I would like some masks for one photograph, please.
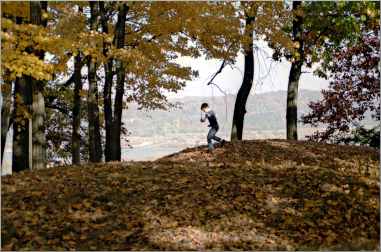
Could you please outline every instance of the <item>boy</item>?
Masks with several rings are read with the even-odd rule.
[[[202,113],[200,121],[204,123],[207,118],[209,122],[208,128],[209,126],[210,128],[210,129],[207,136],[208,149],[210,153],[214,149],[213,145],[212,140],[219,142],[223,145],[226,141],[216,136],[217,130],[218,132],[219,127],[215,114],[209,107],[207,103],[203,103],[201,106],[201,111],[205,113],[203,117]]]

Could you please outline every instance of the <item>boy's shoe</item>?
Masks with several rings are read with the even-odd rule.
[[[227,142],[223,139],[221,142],[221,147],[225,145],[226,143]]]

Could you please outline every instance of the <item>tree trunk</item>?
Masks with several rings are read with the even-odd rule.
[[[115,98],[114,107],[114,114],[111,137],[112,142],[111,145],[111,160],[121,161],[121,123],[123,107],[124,84],[125,78],[125,73],[124,68],[122,62],[117,62],[117,82]]]
[[[125,80],[125,70],[123,62],[117,59],[116,64],[117,78],[115,98],[114,105],[114,114],[112,123],[111,142],[111,160],[121,161],[121,123],[123,107],[124,84]],[[117,48],[123,48],[125,41],[125,27],[126,17],[128,10],[128,6],[124,3],[119,10],[118,21],[116,25],[116,35],[115,39]]]
[[[14,97],[13,133],[12,154],[12,172],[18,172],[24,170],[30,169],[29,162],[29,129],[30,109],[32,97],[32,93],[31,86],[27,83],[25,75],[22,77],[16,78],[15,84]]]
[[[111,94],[112,96],[113,74],[112,70],[113,66],[113,60],[111,57],[105,65],[104,63],[105,80],[103,93],[104,103],[105,130],[106,134],[105,147],[104,151],[105,155],[105,161],[111,161],[111,145],[112,123],[113,118],[112,111],[112,101]],[[99,2],[100,11],[102,28],[102,32],[106,34],[109,32],[107,20],[104,6],[104,2]],[[107,58],[109,44],[104,43],[103,53]]]
[[[72,154],[72,164],[76,165],[80,164],[80,145],[81,139],[80,135],[81,111],[81,97],[80,93],[82,90],[82,82],[81,75],[82,63],[79,51],[77,56],[75,56],[74,69],[74,90],[73,105],[72,112],[73,116],[72,127],[72,144],[71,148]]]
[[[42,169],[46,168],[46,148],[45,125],[45,105],[43,93],[43,89],[45,84],[43,81],[37,80],[30,78],[30,84],[32,87],[33,96],[32,94],[32,165],[32,169]],[[31,23],[35,25],[41,25],[46,26],[46,20],[42,21],[42,10],[47,11],[47,2],[30,2]],[[40,50],[41,51],[34,51],[34,54],[40,58],[40,60],[44,60],[44,52]]]
[[[98,102],[98,92],[96,71],[97,69],[96,63],[93,61],[91,57],[88,57],[88,83],[89,85],[87,101],[88,105],[88,117],[89,123],[88,127],[89,139],[89,160],[92,162],[101,162],[102,158],[102,151],[100,129],[99,111]],[[91,30],[96,30],[96,17],[95,2],[90,2],[91,13],[90,22],[90,26]]]
[[[88,127],[89,137],[89,158],[91,162],[100,162],[102,158],[102,151],[100,131],[99,113],[98,100],[98,90],[96,76],[96,64],[89,58],[88,69],[88,77],[89,87],[87,100],[88,106],[88,119],[89,123]]]
[[[112,160],[111,157],[111,145],[112,123],[112,98],[111,100],[112,88],[113,76],[112,69],[113,65],[112,60],[111,58],[104,66],[105,75],[104,94],[104,106],[105,128],[106,135],[105,146],[105,161],[109,161]]]
[[[45,118],[45,105],[42,91],[44,82],[35,80],[30,76],[25,76],[16,79],[15,86],[14,100],[13,145],[12,163],[13,171],[17,172],[26,169],[30,169],[34,168],[39,169],[46,167],[46,148],[44,120]],[[42,9],[47,10],[47,2],[30,2],[30,23],[36,25],[46,25],[46,20],[42,21]],[[44,57],[44,52],[40,51],[36,51],[31,48],[26,48],[26,53],[33,53],[41,59]],[[21,23],[20,19],[17,19],[17,23]]]
[[[26,76],[16,77],[15,84],[13,102],[13,128],[12,151],[12,172],[17,172],[30,169],[30,154],[29,133],[30,129],[29,125],[30,115],[30,108],[32,101],[32,93],[31,86],[26,84]],[[22,24],[22,18],[16,17],[16,24]]]
[[[253,45],[253,30],[251,25],[254,21],[254,17],[247,17],[246,20],[245,31],[245,35],[250,36],[250,41],[249,45],[244,51],[245,55],[244,70],[244,75],[242,83],[237,95],[234,109],[233,120],[231,135],[231,141],[242,140],[244,121],[246,110],[246,103],[252,87],[253,82],[254,68]]]
[[[290,69],[288,86],[287,95],[287,109],[286,113],[287,135],[287,140],[298,140],[297,129],[297,125],[298,115],[297,111],[298,91],[299,80],[301,75],[302,66],[304,61],[302,33],[302,29],[303,21],[301,16],[295,16],[293,22],[293,30],[292,28],[293,40],[294,42],[298,43],[299,47],[297,51],[298,55],[295,56]],[[301,4],[301,2],[293,1],[293,10],[296,10]]]
[[[287,94],[287,109],[286,113],[287,133],[287,140],[298,140],[297,129],[297,121],[298,115],[297,111],[298,89],[299,81],[301,74],[302,62],[293,62],[290,70],[288,87]]]
[[[4,149],[6,144],[6,140],[10,125],[11,112],[12,98],[12,82],[10,81],[4,80],[4,81],[1,86],[2,97],[1,114],[1,163],[2,163],[4,155]]]
[[[45,105],[43,93],[42,91],[44,83],[40,81],[32,80],[33,95],[32,112],[32,169],[42,169],[46,168],[46,148],[45,127]]]

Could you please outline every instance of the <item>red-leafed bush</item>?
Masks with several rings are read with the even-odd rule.
[[[325,131],[318,131],[309,137],[310,140],[319,141],[324,141],[341,142],[346,139],[353,129],[363,127],[362,122],[367,115],[371,115],[372,119],[377,123],[380,119],[380,72],[378,67],[380,56],[380,40],[378,34],[368,33],[362,37],[360,41],[350,48],[344,46],[337,51],[332,62],[328,67],[332,80],[329,85],[328,89],[322,91],[322,100],[310,103],[311,112],[302,117],[303,122],[315,126],[326,126]]]

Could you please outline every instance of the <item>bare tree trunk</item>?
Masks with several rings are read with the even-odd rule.
[[[286,113],[287,133],[287,139],[292,140],[298,140],[297,127],[297,120],[298,116],[297,109],[298,93],[298,89],[299,81],[301,74],[302,62],[293,62],[290,70],[288,87],[287,94],[287,109]]]
[[[1,163],[2,163],[4,155],[4,147],[5,149],[7,135],[10,127],[11,110],[12,102],[12,83],[13,82],[4,80],[1,86],[2,97],[1,116],[0,121],[1,119]]]
[[[111,160],[111,148],[112,122],[113,118],[112,111],[112,97],[113,73],[112,69],[113,67],[113,59],[108,59],[108,63],[104,64],[105,79],[103,96],[104,100],[104,106],[105,128],[106,135],[104,152],[105,154],[105,160],[106,162]],[[109,32],[107,20],[106,15],[106,11],[104,6],[104,2],[99,2],[100,11],[102,28],[102,32],[107,34]],[[109,44],[106,43],[104,44],[103,53],[106,57],[108,53],[108,48]]]
[[[33,169],[42,169],[46,168],[46,148],[45,125],[45,103],[43,93],[43,89],[45,84],[43,81],[37,80],[30,78],[30,84],[32,87],[32,149],[32,163]],[[47,11],[47,2],[30,2],[31,23],[35,25],[41,25],[46,26],[46,21],[42,22],[42,10]],[[44,56],[44,51],[34,51],[33,53],[43,60]]]
[[[301,74],[302,66],[304,62],[303,46],[302,33],[302,29],[303,21],[301,16],[295,16],[293,23],[293,30],[292,30],[294,42],[297,42],[299,46],[298,51],[299,56],[295,57],[292,63],[290,71],[289,78],[287,94],[287,109],[286,113],[287,135],[287,139],[292,140],[298,140],[297,127],[298,114],[297,112],[298,90],[299,81]],[[293,10],[296,10],[301,4],[301,2],[293,1]]]
[[[100,130],[100,126],[98,96],[98,90],[96,74],[97,67],[95,62],[88,56],[88,81],[89,87],[87,100],[88,106],[88,117],[89,123],[88,127],[89,137],[89,158],[91,162],[101,162],[102,158],[102,151]],[[91,13],[90,22],[90,26],[91,30],[96,30],[96,17],[95,2],[90,2]]]
[[[253,29],[251,25],[254,21],[254,17],[247,17],[245,27],[245,35],[250,36],[250,41],[249,46],[244,50],[245,56],[244,75],[242,83],[237,95],[234,109],[233,120],[231,135],[231,141],[242,140],[244,121],[246,111],[246,107],[247,99],[250,93],[252,86],[253,82],[254,68],[253,43]]]
[[[115,98],[114,107],[114,115],[112,129],[112,133],[111,154],[112,152],[111,160],[115,160],[120,161],[121,159],[121,123],[123,107],[124,84],[125,78],[125,74],[123,64],[122,62],[117,62],[117,82]]]
[[[72,144],[71,148],[72,154],[72,164],[76,165],[80,164],[80,145],[81,139],[79,131],[80,131],[81,115],[81,98],[80,93],[82,89],[82,85],[81,72],[82,67],[81,56],[79,52],[75,58],[74,67],[74,90],[73,105],[72,112],[73,116],[72,127]]]
[[[12,172],[18,172],[24,170],[30,169],[29,164],[29,157],[30,153],[29,146],[29,127],[30,109],[32,97],[32,93],[31,86],[27,82],[25,76],[16,79],[15,84],[14,96],[13,125],[13,132],[12,155]]]
[[[46,148],[45,127],[45,106],[44,97],[42,92],[43,86],[42,88],[43,82],[34,80],[32,82],[33,93],[32,114],[32,161],[33,169],[42,169],[46,168]]]
[[[114,106],[114,112],[111,136],[111,160],[121,161],[121,123],[123,107],[124,84],[125,80],[125,68],[123,62],[117,59],[116,63],[117,79],[115,99]],[[118,16],[118,21],[116,25],[116,35],[115,39],[117,48],[123,48],[125,41],[125,27],[126,17],[129,7],[124,3],[120,8]]]
[[[98,98],[98,90],[96,76],[96,66],[94,62],[93,63],[90,58],[88,65],[88,77],[89,87],[87,100],[88,106],[88,117],[89,123],[88,127],[89,135],[89,158],[91,162],[101,162],[102,156],[102,151],[100,129],[99,115]]]
[[[112,92],[113,76],[112,69],[113,65],[112,60],[109,60],[104,66],[105,75],[104,94],[104,106],[105,128],[106,136],[105,143],[105,161],[111,161],[111,149],[112,141],[111,143],[112,125],[112,118],[113,120],[112,111],[112,100],[111,96]]]

